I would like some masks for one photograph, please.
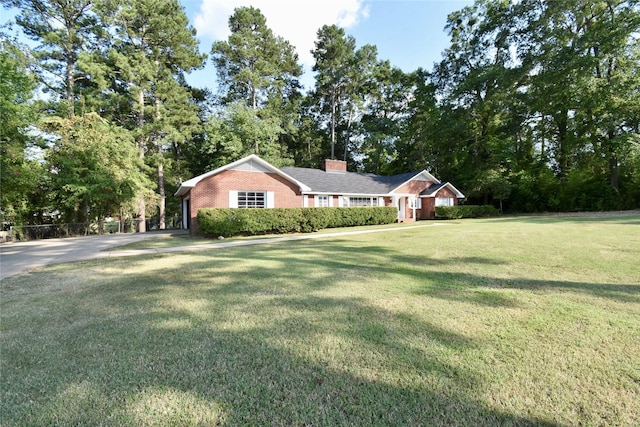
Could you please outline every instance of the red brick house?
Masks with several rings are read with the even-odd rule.
[[[398,208],[398,222],[435,218],[435,206],[455,205],[465,196],[450,183],[440,181],[425,170],[391,176],[346,172],[346,162],[337,160],[325,160],[321,169],[290,167],[277,168],[256,155],[251,155],[237,161],[183,182],[175,194],[182,198],[183,227],[190,229],[193,234],[197,232],[197,211],[201,208],[268,208],[311,207],[394,206]]]

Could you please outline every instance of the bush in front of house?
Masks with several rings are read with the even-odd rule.
[[[206,235],[226,236],[241,235],[254,235],[274,233],[311,232],[327,228],[388,224],[397,221],[397,209],[393,207],[358,207],[356,208],[293,208],[259,209],[209,208],[199,209],[197,216],[199,233]]]
[[[493,205],[458,205],[456,206],[438,206],[435,208],[436,216],[448,219],[474,218],[496,216],[500,213]]]

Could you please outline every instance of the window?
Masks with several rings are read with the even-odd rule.
[[[228,199],[230,208],[271,208],[275,207],[274,192],[268,191],[242,191],[230,190]]]
[[[315,198],[315,207],[329,207],[329,196],[322,196],[316,195]]]
[[[238,191],[237,196],[237,208],[266,208],[266,192],[261,192]]]
[[[454,206],[454,199],[452,198],[445,198],[439,197],[435,199],[435,206]]]
[[[349,197],[349,202],[348,206],[351,207],[363,207],[378,206],[378,197]]]
[[[412,209],[421,209],[422,207],[421,199],[420,198],[410,197],[409,200],[409,207]]]

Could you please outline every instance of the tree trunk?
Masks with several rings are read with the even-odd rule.
[[[164,230],[166,227],[166,200],[164,184],[164,178],[163,165],[162,161],[159,161],[158,166],[158,190],[160,198],[159,201],[159,229]],[[158,150],[161,154],[161,147],[159,146]]]
[[[143,89],[140,89],[138,99],[139,107],[137,124],[140,131],[140,135],[138,139],[139,158],[144,159],[145,155],[145,139],[142,130],[144,123],[144,94]],[[138,206],[137,215],[138,217],[137,232],[146,232],[146,208],[144,196],[141,196],[138,202]]]
[[[66,75],[66,99],[68,106],[68,117],[72,119],[75,115],[74,106],[74,80],[75,60],[72,52],[67,52]]]
[[[336,95],[336,91],[334,87],[332,90],[332,103],[331,126],[331,160],[334,160],[335,153],[335,149],[336,131],[335,132],[336,124],[336,102],[337,104]]]
[[[570,167],[570,150],[568,138],[568,112],[566,109],[562,109],[556,117],[557,132],[557,143],[558,145],[556,153],[556,160],[558,164],[560,180],[565,180],[568,174]]]
[[[157,172],[158,176],[158,193],[160,197],[159,202],[159,229],[164,230],[166,227],[166,201],[164,181],[163,158],[162,134],[158,133],[156,137],[158,160]],[[156,94],[155,104],[156,110],[156,121],[160,122],[161,118],[160,105],[160,100]]]
[[[343,161],[347,162],[348,144],[350,141],[351,128],[353,115],[353,109],[350,108],[348,121],[347,126],[347,133],[345,142],[344,153]]]

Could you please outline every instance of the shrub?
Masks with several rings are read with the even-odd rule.
[[[396,207],[359,207],[357,208],[299,208],[255,209],[213,208],[198,209],[198,231],[205,235],[231,236],[236,235],[253,235],[273,233],[310,232],[326,228],[387,224],[395,222],[397,215]]]
[[[439,206],[435,208],[437,218],[438,217],[442,217],[448,219],[473,218],[482,217],[497,216],[499,213],[495,207],[491,205],[459,205],[457,206]]]

